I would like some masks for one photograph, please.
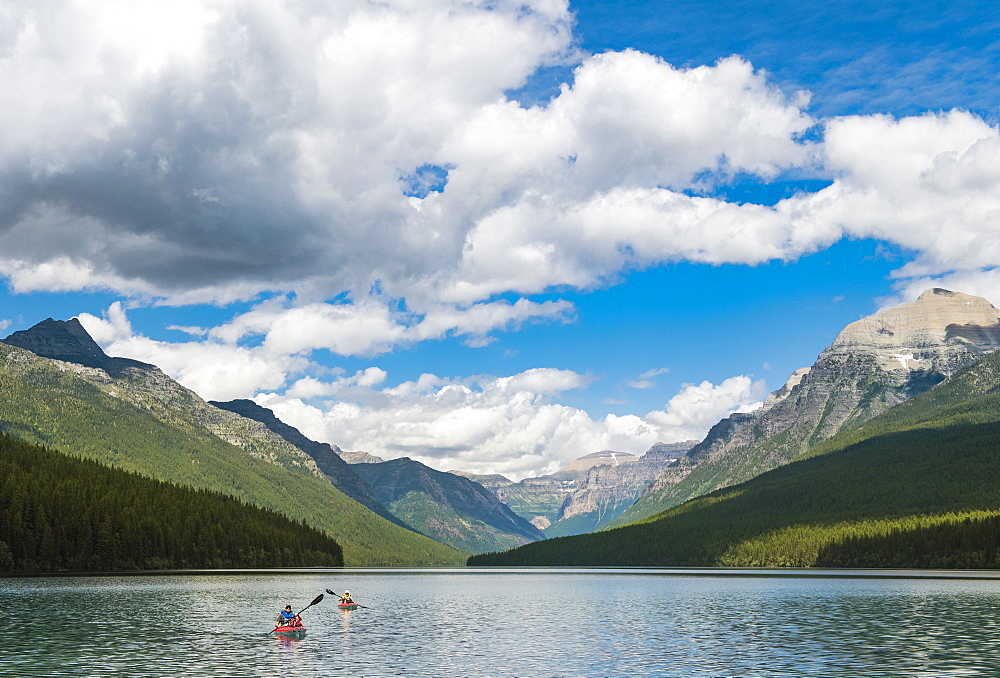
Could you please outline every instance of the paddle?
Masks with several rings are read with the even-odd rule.
[[[308,605],[300,610],[295,616],[300,616],[302,612],[311,607],[321,602],[324,598],[324,594],[320,594]],[[277,625],[275,628],[268,632],[269,634],[281,627]]]
[[[340,597],[340,595],[333,591],[329,589],[325,589],[328,594]],[[366,606],[362,605],[361,605],[355,602],[353,604],[364,609],[373,609]]]

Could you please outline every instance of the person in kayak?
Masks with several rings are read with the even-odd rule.
[[[289,604],[280,612],[276,626],[287,626],[298,625],[301,623],[298,616],[294,613],[290,604]]]
[[[339,600],[339,604],[354,604],[355,601],[352,598],[349,590],[345,590],[343,596],[341,596]]]

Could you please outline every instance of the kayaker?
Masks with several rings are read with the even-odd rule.
[[[292,606],[289,604],[281,611],[278,620],[278,626],[287,625],[293,625],[297,618],[297,616],[293,611]]]
[[[343,596],[341,596],[339,600],[339,604],[354,604],[354,601],[351,595],[349,590],[345,590]]]

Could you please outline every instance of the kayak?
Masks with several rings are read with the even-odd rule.
[[[338,608],[342,610],[354,610],[358,608],[358,603],[338,603]]]
[[[306,626],[299,624],[297,625],[285,625],[276,627],[272,632],[273,634],[278,635],[287,636],[304,635],[306,631]]]

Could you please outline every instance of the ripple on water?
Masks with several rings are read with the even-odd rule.
[[[163,676],[335,678],[341,676],[589,677],[652,676],[667,678],[781,678],[787,676],[858,676],[894,678],[997,675],[1000,655],[993,642],[1000,630],[994,612],[1000,599],[1000,582],[959,580],[825,579],[678,576],[655,573],[627,574],[592,571],[519,573],[412,571],[332,571],[297,574],[0,579],[0,610],[11,623],[0,629],[0,675],[90,678]],[[268,633],[278,609],[286,603],[302,608],[321,590],[350,588],[368,608],[345,613],[324,602],[304,612],[308,633],[301,639],[277,637]]]

